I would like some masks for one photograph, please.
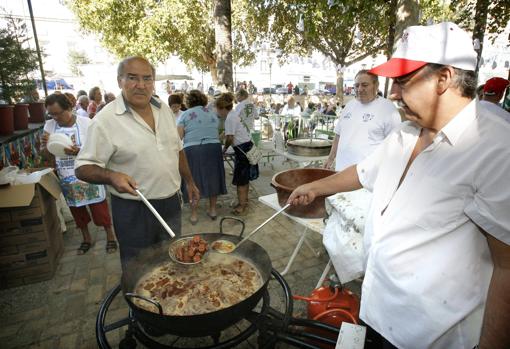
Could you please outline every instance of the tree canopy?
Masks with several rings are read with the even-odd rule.
[[[173,54],[177,55],[189,66],[202,71],[211,71],[213,80],[217,80],[216,71],[217,57],[215,51],[215,39],[213,15],[214,11],[214,5],[212,0],[103,0],[75,0],[66,2],[70,9],[75,13],[82,29],[87,32],[97,34],[103,45],[114,54],[119,57],[124,57],[132,55],[140,55],[144,56],[153,62],[163,62]],[[234,45],[233,59],[239,65],[250,64],[254,59],[254,54],[251,48],[256,38],[247,36],[242,33],[244,27],[241,21],[243,8],[238,6],[234,2],[232,8],[232,17],[234,36]]]

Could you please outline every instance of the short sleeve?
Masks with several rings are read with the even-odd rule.
[[[360,182],[364,188],[372,192],[378,173],[381,161],[384,154],[386,146],[388,139],[386,141],[380,144],[372,153],[359,163],[356,166],[356,168]]]
[[[47,120],[44,125],[43,131],[50,134],[53,133],[54,133],[55,127],[55,122],[52,118],[52,120]]]
[[[483,175],[479,176],[475,183],[476,191],[471,202],[467,204],[464,210],[466,214],[479,226],[489,234],[510,246],[510,191],[503,189],[508,187],[508,175],[510,172],[510,163],[502,156],[500,161],[494,159],[490,162],[493,166],[485,166]]]
[[[233,112],[231,111],[228,115],[225,121],[225,135],[235,135],[235,116]]]
[[[177,120],[177,126],[183,127],[183,128],[185,127],[185,123],[187,118],[187,113],[185,112],[181,113],[181,114]]]
[[[336,123],[335,126],[334,130],[335,134],[340,135],[341,131],[341,123],[342,117],[338,118]]]
[[[92,121],[88,129],[86,140],[75,161],[75,169],[85,165],[96,165],[100,167],[105,168],[114,152],[114,147],[106,133],[100,126],[99,123]]]

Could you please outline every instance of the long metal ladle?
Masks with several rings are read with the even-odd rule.
[[[134,189],[143,202],[149,209],[163,226],[169,235],[173,238],[175,237],[175,234],[165,221],[156,210],[152,205],[138,189]]]
[[[218,240],[212,243],[211,245],[214,251],[221,253],[231,253],[251,237],[264,226],[275,217],[281,213],[285,210],[291,205],[287,204],[279,210],[269,218],[251,232],[237,244],[235,244],[230,241],[224,240]],[[217,248],[219,249],[214,249],[214,244],[216,243],[228,243],[229,248],[223,249]]]

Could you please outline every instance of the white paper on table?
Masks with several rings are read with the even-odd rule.
[[[340,330],[335,349],[362,349],[364,348],[366,333],[366,327],[349,323],[343,322],[342,323]]]

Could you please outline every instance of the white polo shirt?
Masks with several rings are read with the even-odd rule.
[[[366,257],[366,272],[363,284],[360,317],[397,347],[406,348],[471,348],[478,343],[487,293],[493,266],[487,242],[477,225],[502,242],[510,245],[510,192],[508,188],[510,168],[510,125],[481,108],[478,102],[474,101],[467,106],[436,135],[432,144],[415,158],[399,188],[397,186],[422,129],[411,122],[404,122],[398,131],[391,134],[378,149],[357,166],[359,178],[364,187],[373,191],[373,200],[365,229],[364,242]]]
[[[149,199],[162,199],[172,196],[180,189],[181,179],[179,172],[179,152],[183,147],[177,131],[175,118],[169,107],[154,97],[150,101],[155,123],[155,131],[131,108],[127,104],[121,94],[115,100],[108,104],[95,116],[90,125],[84,147],[80,151],[75,163],[75,168],[89,164],[124,173],[132,177],[137,183],[141,192]],[[112,186],[108,186],[109,191],[114,195],[126,199],[139,200],[138,196],[134,196],[128,193],[119,193]]]
[[[386,99],[378,96],[372,101],[365,104],[357,100],[352,100],[345,106],[335,127],[335,133],[340,136],[336,155],[335,170],[340,171],[361,161],[374,151],[379,144],[401,123],[401,117],[393,103]]]

